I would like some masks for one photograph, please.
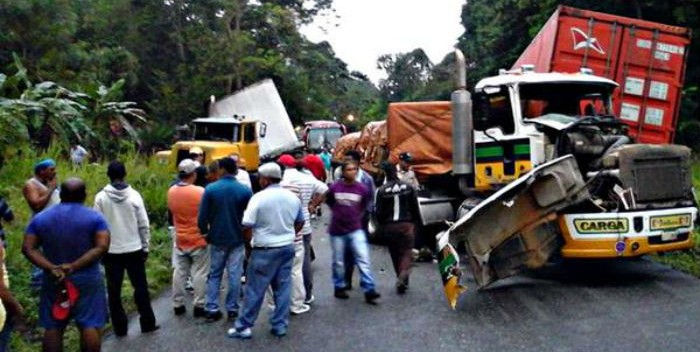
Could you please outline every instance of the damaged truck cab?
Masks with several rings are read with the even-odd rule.
[[[698,210],[691,179],[690,150],[684,146],[635,144],[628,136],[627,126],[612,114],[612,97],[619,84],[584,71],[576,74],[536,73],[527,67],[513,71],[503,71],[497,76],[483,79],[475,86],[473,100],[465,87],[463,55],[458,51],[458,89],[452,96],[453,132],[453,172],[465,200],[457,212],[457,221],[438,237],[442,251],[448,241],[454,245],[463,244],[477,283],[482,287],[526,268],[536,268],[545,264],[552,255],[559,254],[565,258],[602,258],[635,257],[650,253],[671,251],[690,248]],[[449,254],[449,250],[440,254],[441,260]]]

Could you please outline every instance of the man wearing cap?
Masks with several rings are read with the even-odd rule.
[[[195,162],[197,166],[196,171],[196,179],[194,184],[201,187],[206,187],[208,183],[207,176],[207,168],[205,164],[205,158],[203,150],[199,147],[192,147],[189,151],[190,160],[191,159]]]
[[[408,184],[413,187],[416,191],[420,189],[420,185],[418,181],[412,166],[411,167],[412,158],[411,154],[407,152],[402,152],[399,156],[399,162],[396,167],[396,171],[398,179]]]
[[[198,224],[200,231],[205,237],[209,245],[210,257],[210,269],[207,281],[206,296],[206,319],[211,322],[221,319],[222,313],[219,309],[219,300],[224,269],[228,271],[228,292],[226,296],[225,305],[229,320],[233,321],[238,315],[241,277],[243,273],[243,264],[245,244],[241,226],[244,211],[252,195],[252,191],[234,178],[238,167],[232,158],[223,158],[218,161],[221,174],[220,180],[207,186],[199,209]]]
[[[27,181],[23,189],[23,195],[34,215],[59,203],[60,199],[57,187],[56,168],[56,162],[52,159],[46,159],[35,164],[34,171],[34,176]]]
[[[57,187],[56,168],[56,162],[52,159],[45,159],[35,164],[34,169],[34,176],[26,181],[23,190],[23,194],[32,212],[32,216],[52,207],[60,202],[59,192]],[[30,287],[37,287],[41,284],[42,280],[43,271],[36,267],[32,268]]]
[[[314,177],[320,181],[326,182],[326,170],[323,161],[320,156],[310,153],[303,156],[304,166],[311,172]]]
[[[179,181],[169,189],[167,198],[168,208],[171,214],[175,230],[175,266],[172,285],[173,295],[173,306],[175,315],[181,315],[186,312],[185,303],[185,283],[189,275],[192,277],[194,296],[193,301],[195,318],[205,317],[205,290],[210,258],[206,240],[202,235],[198,226],[198,210],[205,190],[201,187],[194,185],[197,165],[192,159],[183,159],[179,165]]]
[[[326,184],[300,171],[303,167],[303,160],[295,160],[295,164],[288,159],[279,161],[285,168],[280,185],[296,194],[300,198],[304,215],[304,226],[295,238],[295,256],[292,271],[292,294],[291,313],[296,314],[302,314],[310,310],[309,304],[313,302],[314,298],[312,292],[313,282],[310,264],[310,250],[312,230],[310,220],[310,215],[323,201],[328,188]]]
[[[83,351],[99,351],[101,343],[100,333],[107,321],[107,308],[104,281],[99,266],[99,261],[109,248],[110,240],[107,222],[101,214],[83,205],[86,197],[86,188],[83,180],[72,178],[62,183],[60,193],[61,203],[35,216],[26,230],[22,249],[24,254],[32,263],[46,271],[40,292],[39,315],[39,323],[45,330],[42,348],[46,351],[62,351],[63,334],[71,317],[75,321],[81,333],[81,345]]]
[[[113,161],[108,165],[107,175],[111,182],[97,194],[94,201],[94,209],[104,215],[110,225],[111,239],[109,250],[103,261],[107,278],[108,298],[112,323],[115,333],[118,337],[125,336],[128,330],[128,317],[123,309],[121,296],[125,271],[134,289],[134,298],[140,317],[140,325],[142,333],[152,332],[158,329],[151,304],[145,266],[148,256],[150,240],[150,226],[147,212],[141,195],[126,182],[126,169],[123,163],[119,161]]]
[[[228,332],[228,337],[246,339],[252,337],[251,329],[257,318],[268,286],[272,286],[275,308],[270,315],[271,334],[278,337],[286,336],[287,331],[291,298],[291,271],[295,253],[294,246],[295,234],[301,231],[304,223],[304,218],[300,198],[279,185],[282,177],[281,167],[275,163],[267,163],[258,168],[260,185],[263,190],[252,197],[243,217],[244,235],[251,243],[252,248],[247,271],[248,275],[244,298],[243,310],[232,328]]]
[[[386,176],[386,183],[378,188],[376,199],[376,216],[386,239],[397,279],[396,289],[399,294],[404,294],[408,287],[410,271],[412,263],[412,251],[414,244],[415,223],[420,217],[415,188],[398,178],[396,167],[384,161],[381,166]]]

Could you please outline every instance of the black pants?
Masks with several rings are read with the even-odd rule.
[[[134,298],[140,317],[140,326],[142,331],[152,331],[156,324],[155,317],[151,305],[142,250],[134,252],[119,254],[106,254],[103,261],[105,268],[107,283],[109,307],[113,327],[116,335],[121,336],[126,335],[128,328],[128,318],[122,305],[121,298],[122,285],[124,278],[124,273],[126,272],[134,289]]]
[[[391,257],[393,266],[399,283],[407,285],[408,283],[412,262],[412,250],[414,246],[414,235],[415,227],[413,223],[407,222],[401,222],[397,223],[391,223],[384,225],[383,230]]]

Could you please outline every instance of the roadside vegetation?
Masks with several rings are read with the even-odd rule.
[[[21,253],[23,233],[30,217],[30,212],[22,195],[22,188],[26,180],[31,176],[34,163],[44,157],[56,158],[59,181],[74,176],[82,178],[88,185],[88,198],[85,205],[91,206],[96,193],[109,182],[106,176],[106,162],[88,164],[75,169],[60,151],[64,148],[50,148],[47,152],[40,155],[29,149],[16,150],[8,155],[0,172],[0,193],[10,204],[15,214],[15,220],[5,226],[8,240],[7,265],[11,282],[11,290],[26,309],[28,330],[21,333],[14,333],[11,345],[13,351],[35,351],[40,350],[41,331],[36,326],[38,318],[38,296],[29,287],[31,265]],[[170,256],[172,243],[167,231],[167,216],[166,191],[174,175],[166,166],[153,162],[133,152],[118,157],[126,164],[128,172],[127,181],[142,194],[150,217],[152,230],[151,249],[147,265],[147,273],[151,295],[155,297],[170,283],[171,277]],[[68,331],[65,346],[66,351],[79,351],[77,330],[72,326]],[[125,280],[123,294],[125,306],[131,312],[136,311],[133,302],[131,285]]]

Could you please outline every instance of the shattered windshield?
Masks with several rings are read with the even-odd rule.
[[[574,117],[593,116],[607,116],[612,115],[611,100],[612,87],[607,85],[587,83],[538,83],[534,84],[521,84],[520,89],[520,101],[523,117],[529,119],[547,115],[562,115]]]
[[[194,139],[202,141],[217,141],[238,142],[239,136],[239,124],[223,123],[195,123],[194,134]]]

